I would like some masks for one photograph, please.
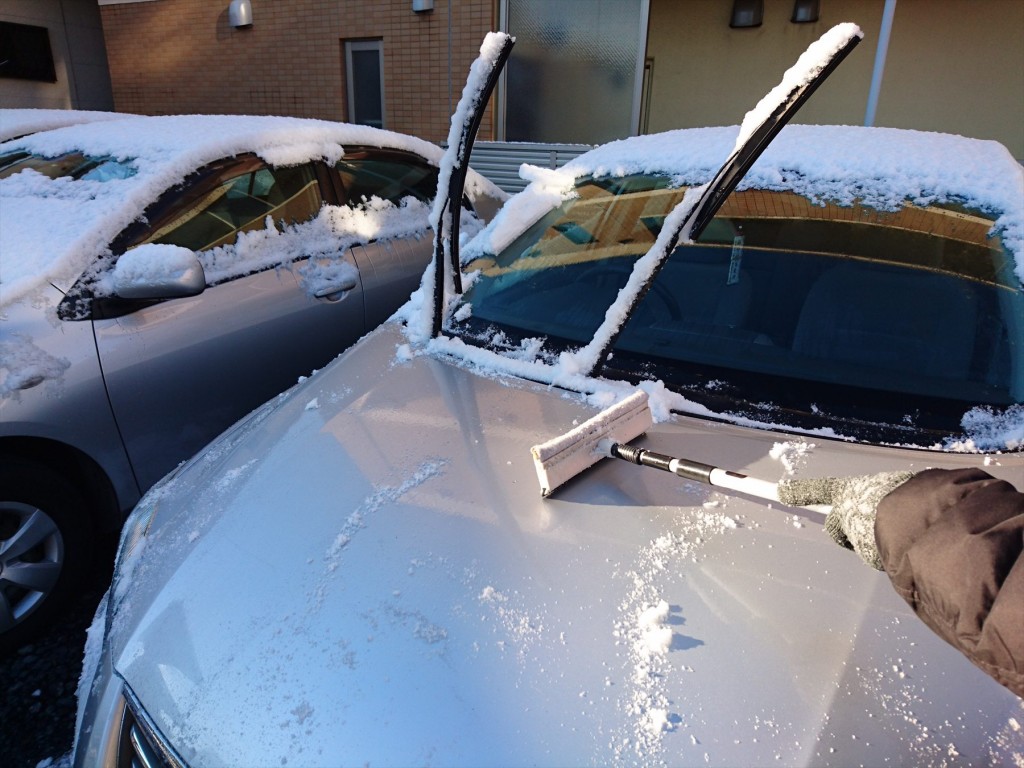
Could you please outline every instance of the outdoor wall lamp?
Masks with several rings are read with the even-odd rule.
[[[412,9],[414,13],[420,13],[433,11],[434,7],[434,0],[412,0]]]
[[[820,0],[795,0],[791,20],[792,23],[806,23],[817,22],[819,18],[820,8]]]
[[[229,22],[231,27],[236,28],[248,28],[252,27],[253,21],[251,0],[231,0],[228,11]]]
[[[734,0],[731,17],[730,27],[735,28],[744,28],[761,26],[763,19],[763,0]]]

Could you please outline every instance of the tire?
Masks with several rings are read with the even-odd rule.
[[[30,642],[57,619],[70,600],[83,589],[93,558],[95,538],[84,497],[81,492],[59,474],[41,464],[8,457],[0,457],[0,613],[0,655],[5,655]]]

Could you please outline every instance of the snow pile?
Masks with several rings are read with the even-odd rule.
[[[59,109],[0,109],[0,141],[7,141],[16,137],[36,132],[50,130],[74,124],[121,119],[133,116],[121,113],[98,111]]]
[[[1002,413],[998,413],[989,408],[975,408],[968,412],[960,422],[966,434],[965,440],[948,440],[942,447],[946,450],[960,452],[979,452],[1005,450],[1015,450],[1024,447],[1024,405],[1018,404],[1010,407]]]
[[[150,244],[144,248],[134,249],[125,253],[117,262],[113,271],[114,284],[129,284],[141,286],[174,278],[180,278],[194,265],[194,257],[191,251],[174,245],[164,244]]]
[[[286,265],[308,257],[310,261],[299,269],[304,289],[311,295],[327,290],[346,278],[357,276],[356,268],[342,257],[351,246],[398,238],[424,236],[427,231],[427,204],[408,196],[397,206],[389,201],[373,198],[355,208],[340,206],[324,206],[316,218],[278,230],[269,216],[263,229],[240,233],[234,243],[199,253],[209,283],[215,283],[278,265]]]
[[[672,629],[665,624],[669,616],[669,604],[661,599],[657,604],[642,610],[638,619],[638,625],[641,635],[641,642],[644,648],[651,654],[664,654],[668,652],[672,638]]]
[[[785,475],[790,476],[794,474],[797,469],[803,465],[806,459],[815,448],[815,444],[802,441],[789,441],[785,442],[776,442],[769,453],[771,458],[782,463]]]

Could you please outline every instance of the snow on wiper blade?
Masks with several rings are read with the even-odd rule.
[[[640,302],[662,265],[681,239],[689,243],[698,237],[735,187],[772,140],[819,86],[864,37],[857,24],[847,23],[835,26],[809,47],[783,76],[782,81],[774,88],[745,116],[733,151],[709,184],[689,190],[682,200],[666,217],[661,232],[647,254],[637,260],[629,279],[618,298],[607,310],[605,319],[592,340],[575,354],[581,368],[594,376],[612,348],[621,330]]]

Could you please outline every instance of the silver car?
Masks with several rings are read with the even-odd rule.
[[[0,648],[16,647],[46,622],[82,581],[105,533],[114,533],[145,489],[243,415],[327,362],[406,302],[431,254],[429,202],[435,196],[441,149],[418,139],[360,126],[284,118],[183,116],[126,119],[57,129],[0,146],[0,251],[3,260],[0,336]],[[468,229],[481,226],[470,199],[492,212],[504,193],[472,173],[465,214]]]
[[[113,585],[89,632],[75,765],[118,765],[134,757],[165,766],[272,765],[1007,765],[1024,755],[1022,702],[930,632],[878,574],[823,536],[821,511],[769,503],[615,460],[602,460],[544,499],[530,451],[639,389],[647,391],[657,421],[639,444],[774,482],[778,479],[978,465],[1024,489],[1023,172],[1004,148],[991,142],[902,130],[795,126],[784,129],[740,180],[731,171],[750,157],[735,128],[686,130],[621,140],[582,156],[558,172],[524,169],[532,180],[463,251],[462,294],[439,257],[405,309],[311,378],[257,410],[146,495],[125,526]],[[729,187],[736,186],[694,239],[667,234],[704,210],[692,203]]]

